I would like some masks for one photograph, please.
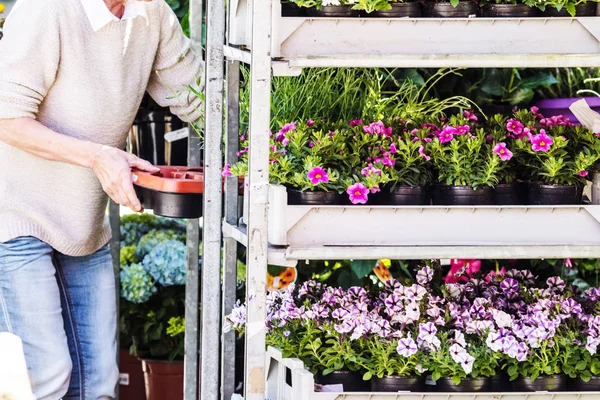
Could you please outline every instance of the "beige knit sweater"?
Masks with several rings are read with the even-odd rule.
[[[146,89],[158,104],[171,107],[172,111],[186,121],[197,121],[202,101],[190,95],[187,86],[195,83],[203,73],[204,62],[191,52],[189,40],[183,35],[176,17],[164,0],[153,0],[147,4],[148,25],[145,18],[112,22],[95,33],[79,0],[21,0],[5,23],[4,37],[0,42],[0,119],[32,117],[61,134],[123,149],[128,133]],[[110,231],[105,214],[108,199],[95,175],[91,170],[62,163],[43,160],[0,142],[0,243],[24,235],[41,239],[63,254],[77,256],[91,255],[110,240]]]

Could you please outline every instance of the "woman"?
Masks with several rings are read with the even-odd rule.
[[[171,107],[172,111],[186,121],[196,121],[200,115],[200,100],[189,94],[188,85],[196,85],[203,68],[202,60],[193,54],[174,14],[164,0],[139,1],[127,0],[19,0],[7,19],[0,45],[0,330],[14,333],[22,338],[33,390],[38,399],[109,399],[114,397],[118,378],[115,335],[117,330],[114,277],[107,245],[111,234],[105,216],[108,195],[117,203],[141,212],[141,206],[132,187],[130,167],[155,172],[154,166],[123,151],[127,135],[146,89],[158,104]]]

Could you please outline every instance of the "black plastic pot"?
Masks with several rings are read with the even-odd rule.
[[[485,186],[474,189],[469,186],[460,186],[440,185],[442,184],[434,186],[433,197],[433,204],[436,205],[461,206],[482,205],[494,205],[493,187]]]
[[[150,162],[155,165],[187,165],[187,140],[182,141],[178,141],[172,144],[170,160],[165,160],[165,134],[172,131],[182,128],[184,125],[182,121],[167,111],[148,111],[141,109],[138,113],[135,120],[129,137],[132,148],[132,152],[139,157]]]
[[[567,388],[568,379],[566,375],[550,375],[548,376],[539,376],[536,380],[532,380],[529,378],[521,377],[516,379],[513,383],[514,390],[518,392],[527,392],[548,391],[550,392],[563,391]]]
[[[384,10],[376,11],[367,15],[370,17],[383,18],[401,18],[410,17],[417,18],[422,16],[421,2],[416,1],[411,1],[409,2],[391,3],[392,8],[389,10]]]
[[[359,15],[357,11],[352,10],[352,6],[348,5],[342,6],[324,6],[317,10],[316,8],[308,8],[306,11],[306,15],[310,17],[338,18],[349,17],[355,17]]]
[[[600,392],[600,376],[592,376],[589,382],[585,382],[579,379],[572,379],[568,385],[568,389],[575,392],[588,391]]]
[[[281,3],[282,11],[282,16],[285,17],[302,17],[306,15],[305,10],[305,8],[299,7],[297,4],[288,2],[283,2]]]
[[[426,17],[439,18],[467,18],[471,16],[476,16],[478,13],[478,6],[472,1],[460,1],[455,8],[450,2],[446,1],[437,2],[435,1],[426,1],[424,4],[424,12]]]
[[[496,375],[489,378],[490,382],[489,391],[496,393],[504,392],[508,392],[512,390],[512,386],[509,377],[506,373],[498,371]]]
[[[202,217],[202,208],[203,194],[193,193],[183,193],[163,192],[156,190],[147,188],[134,184],[134,188],[143,208],[152,210],[155,215],[167,217],[189,219]]]
[[[376,392],[395,392],[404,391],[413,392],[420,392],[424,390],[424,378],[416,376],[412,377],[392,376],[385,376],[387,377],[380,378],[374,377],[371,381],[371,391]]]
[[[576,17],[592,16],[596,16],[596,7],[597,5],[594,1],[589,3],[583,3],[576,6]],[[564,7],[559,12],[555,7],[549,6],[542,14],[543,16],[548,17],[572,17]]]
[[[579,185],[555,185],[530,182],[528,185],[528,204],[533,205],[576,205],[582,203],[583,186]]]
[[[288,198],[288,205],[311,205],[315,206],[322,205],[340,205],[340,195],[336,192],[303,191],[287,188]]]
[[[490,386],[490,379],[482,377],[480,378],[471,378],[463,379],[460,384],[456,384],[451,378],[442,378],[437,381],[435,387],[435,392],[484,392],[489,390]]]
[[[364,392],[369,390],[369,382],[362,379],[362,375],[358,372],[348,371],[343,370],[341,371],[334,371],[327,375],[316,374],[315,379],[315,383],[322,385],[343,385],[344,392]]]
[[[522,4],[485,4],[482,9],[483,15],[484,17],[503,18],[512,18],[531,17],[535,17],[539,15],[539,10],[535,8]]]
[[[427,205],[431,204],[431,193],[429,187],[417,186],[396,186],[393,190],[384,192],[382,195],[380,204],[393,205]]]
[[[514,182],[510,184],[500,184],[495,187],[494,192],[495,205],[523,205],[527,203],[527,188],[526,183],[522,182]]]

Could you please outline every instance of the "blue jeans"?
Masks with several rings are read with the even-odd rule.
[[[58,253],[46,243],[32,237],[23,237],[0,244],[0,330],[14,333],[22,339],[30,378],[34,393],[38,400],[93,400],[114,398],[118,377],[116,338],[117,327],[115,282],[111,258],[107,247],[88,257],[70,257]]]

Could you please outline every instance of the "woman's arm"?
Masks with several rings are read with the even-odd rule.
[[[105,192],[117,203],[128,207],[137,212],[142,210],[141,205],[136,195],[131,179],[131,166],[150,172],[155,172],[159,170],[148,162],[128,153],[118,149],[62,135],[53,131],[34,119],[30,118],[18,118],[16,119],[0,119],[0,141],[41,158],[53,161],[63,162],[86,168],[92,169],[98,178]]]

